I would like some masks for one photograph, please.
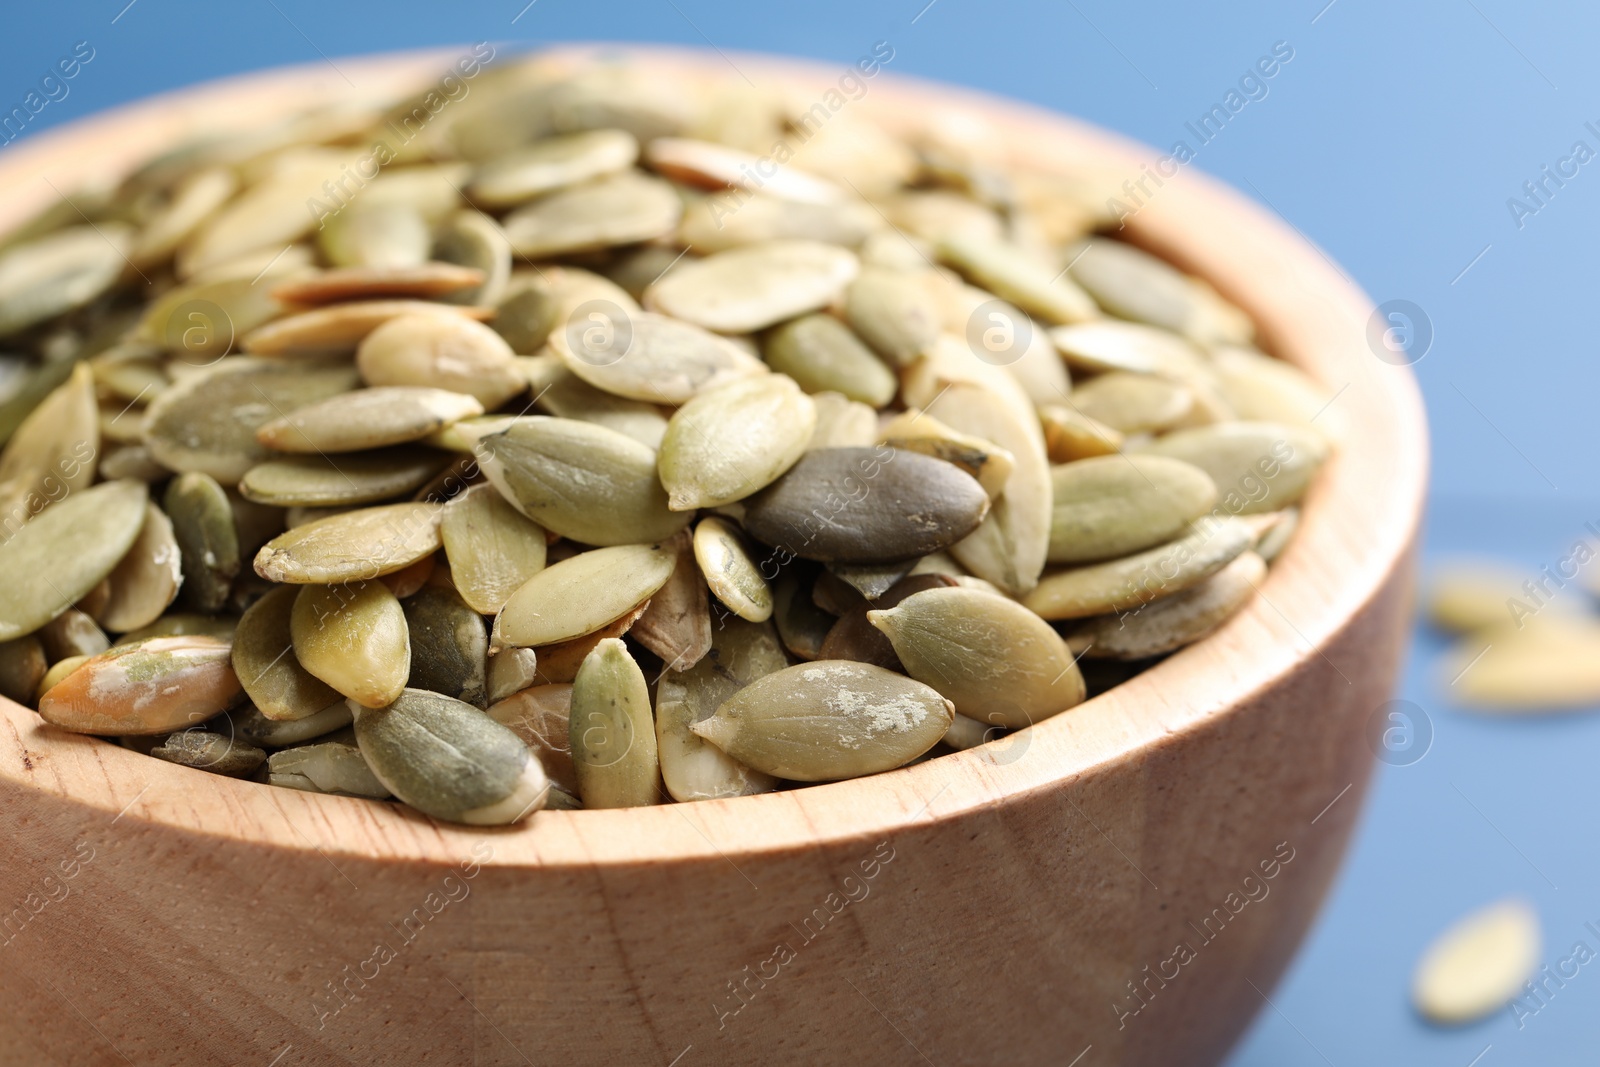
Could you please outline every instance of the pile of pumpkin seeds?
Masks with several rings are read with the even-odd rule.
[[[981,129],[929,113],[907,134],[785,88],[695,84],[617,62],[530,59],[483,73],[467,96],[414,129],[419,103],[321,110],[266,129],[193,142],[47,211],[0,244],[0,604],[0,690],[52,724],[190,767],[313,792],[398,800],[442,820],[509,824],[540,807],[617,807],[740,795],[885,771],[1038,724],[1209,633],[1248,602],[1297,524],[1297,504],[1330,448],[1327,389],[1252,346],[1252,323],[1210,287],[1110,233],[1093,176],[1016,168]]]

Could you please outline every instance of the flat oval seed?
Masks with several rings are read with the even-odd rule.
[[[1251,599],[1266,574],[1266,564],[1255,552],[1245,552],[1211,577],[1190,588],[1146,605],[1134,612],[1092,620],[1073,635],[1079,644],[1087,645],[1086,657],[1132,660],[1144,659],[1181,648],[1202,638],[1231,617]]]
[[[88,365],[78,364],[67,380],[48,394],[18,426],[0,456],[0,516],[9,531],[54,500],[88,486],[93,480],[96,455],[101,444],[93,373]],[[136,426],[136,418],[127,420]]]
[[[630,168],[639,156],[638,140],[627,131],[601,129],[548,138],[489,160],[479,167],[467,192],[473,202],[492,208],[512,207],[547,193]]]
[[[494,623],[493,640],[496,646],[532,647],[560,643],[592,633],[637,609],[667,582],[675,566],[675,558],[660,546],[624,545],[591,550],[555,564],[533,576],[510,597]]]
[[[515,252],[532,260],[637,243],[668,235],[675,229],[683,209],[677,192],[667,183],[631,171],[552,193],[510,213],[502,224]]]
[[[250,704],[231,710],[227,716],[236,736],[252,744],[265,748],[282,748],[325,736],[349,726],[353,720],[352,714],[344,699],[336,696],[335,703],[302,719],[281,721],[268,719]]]
[[[750,333],[834,303],[856,275],[860,265],[854,254],[837,246],[811,241],[789,240],[752,245],[721,252],[695,262],[683,264],[645,291],[644,306],[722,333]]]
[[[375,776],[401,801],[434,818],[473,825],[510,825],[544,806],[550,787],[540,765],[516,734],[471,705],[439,694],[409,688],[385,708],[351,708],[356,717],[354,730],[361,753]]]
[[[544,530],[511,506],[493,485],[475,485],[447,503],[439,529],[456,589],[474,610],[486,615],[496,614],[513,592],[545,567],[547,546]]]
[[[1186,463],[1161,456],[1103,456],[1051,468],[1052,508],[1049,561],[1055,563],[1080,563],[1124,556],[1171,540],[1217,503],[1217,488],[1205,471]]]
[[[514,731],[535,755],[554,786],[574,796],[578,793],[577,775],[573,764],[569,732],[572,683],[532,686],[490,706],[486,712],[491,718]],[[503,652],[491,658],[491,663],[510,653]]]
[[[669,494],[669,507],[678,512],[736,502],[772,483],[804,453],[816,424],[816,407],[791,378],[774,374],[738,381],[698,394],[671,416],[658,459],[659,478]]]
[[[1298,502],[1329,452],[1323,438],[1307,428],[1273,423],[1235,422],[1198,427],[1169,434],[1140,449],[1143,454],[1165,456],[1187,462],[1207,472],[1220,491],[1222,505],[1234,514],[1254,514],[1278,510]]]
[[[1024,728],[1083,702],[1086,687],[1070,648],[1048,624],[1017,602],[983,591],[956,586],[919,591],[891,608],[868,612],[868,621],[887,635],[908,674],[949,698],[957,712],[981,722],[1013,728]]]
[[[355,360],[363,380],[370,386],[421,386],[470,395],[489,411],[525,389],[525,381],[518,369],[512,350],[499,334],[481,323],[457,316],[413,315],[392,319],[377,327],[360,342]]]
[[[666,543],[664,548],[675,555],[673,575],[651,598],[647,607],[630,631],[632,638],[661,658],[666,667],[673,670],[687,670],[698,664],[712,647],[713,637],[707,585],[695,558],[692,533],[685,528]]]
[[[494,309],[414,300],[377,300],[346,303],[294,314],[275,320],[248,333],[243,340],[244,349],[252,354],[289,359],[315,359],[344,355],[355,350],[363,340],[379,327],[394,319],[419,315],[433,315],[450,318],[480,320],[494,317]]]
[[[73,226],[0,251],[0,336],[9,336],[92,301],[114,285],[127,264],[124,256],[133,247],[133,230],[123,224],[106,222],[99,225]]]
[[[755,539],[803,558],[852,563],[886,562],[919,557],[951,545],[973,531],[988,510],[988,498],[976,481],[952,465],[915,453],[879,448],[823,449],[808,452],[775,483],[747,501],[744,527]]]
[[[791,667],[759,678],[724,702],[713,717],[693,724],[691,729],[740,762],[771,775],[799,781],[839,780],[889,770],[911,762],[939,741],[952,723],[953,709],[949,701],[924,684],[868,664],[843,661],[820,661]]]
[[[261,749],[242,740],[196,728],[171,734],[160,744],[150,750],[150,756],[183,766],[231,777],[245,777],[250,775],[266,762],[267,754]]]
[[[876,408],[886,406],[898,391],[898,382],[893,373],[846,325],[830,315],[818,313],[803,316],[778,326],[766,337],[762,354],[770,368],[794,379],[810,394],[833,391]]]
[[[708,516],[694,529],[693,544],[695,558],[713,594],[739,617],[757,623],[766,621],[773,613],[772,594],[759,568],[751,558],[736,529],[720,518]]]
[[[676,236],[679,243],[703,254],[777,240],[796,239],[819,241],[853,249],[862,246],[875,231],[883,231],[883,218],[866,203],[847,200],[829,204],[811,204],[758,193],[736,192],[709,196],[686,205]],[[647,285],[662,273],[660,269],[643,280]]]
[[[1183,274],[1156,256],[1123,242],[1105,238],[1092,238],[1071,253],[1068,270],[1072,278],[1093,296],[1098,303],[1113,315],[1180,333],[1186,332],[1199,323],[1200,315],[1193,286]]]
[[[646,312],[607,308],[568,318],[550,333],[550,348],[573,374],[600,390],[629,399],[676,406],[685,403],[700,391],[743,378],[765,373],[766,366],[734,344],[695,325]]]
[[[398,203],[380,203],[364,197],[323,222],[318,238],[318,244],[328,261],[338,267],[385,267],[418,265],[427,259],[430,240],[429,221],[414,206]]]
[[[251,468],[239,482],[239,492],[250,501],[278,506],[331,507],[374,503],[411,493],[424,485],[447,464],[448,458],[436,450],[412,446],[397,446],[389,449],[339,455],[337,459],[322,455],[293,455],[267,461]]]
[[[172,525],[183,573],[182,593],[186,603],[201,612],[216,612],[225,605],[233,580],[241,568],[241,553],[233,508],[226,492],[211,476],[196,471],[178,475],[169,483],[163,502]]]
[[[271,296],[286,304],[316,305],[352,300],[370,300],[390,298],[435,298],[481,285],[485,279],[483,272],[473,268],[438,262],[428,262],[412,265],[358,266],[339,268],[296,276],[273,287]]]
[[[1181,538],[1127,557],[1046,574],[1035,589],[1021,600],[1024,605],[1045,619],[1057,620],[1120,612],[1187,589],[1214,574],[1250,547],[1254,539],[1247,524],[1236,518],[1205,518],[1194,524]]]
[[[179,549],[171,521],[155,504],[147,504],[144,522],[137,538],[127,553],[108,577],[110,598],[94,614],[100,625],[114,632],[125,632],[141,628],[153,622],[175,599],[183,576]]]
[[[488,636],[483,617],[475,611],[454,591],[437,587],[421,589],[403,602],[412,653],[412,664],[407,686],[444,694],[478,707],[484,707],[488,704],[487,683]]]
[[[483,405],[470,395],[427,387],[392,386],[362,389],[308,405],[260,426],[255,434],[260,443],[279,452],[308,453],[350,452],[421,440],[462,419],[483,415]]]
[[[486,672],[488,696],[491,706],[537,684],[537,656],[534,649],[505,649],[489,658]]]
[[[110,574],[134,543],[143,528],[148,491],[142,482],[123,480],[86,488],[50,506],[0,544],[0,640],[9,640],[34,632],[86,595]]]
[[[235,485],[250,468],[270,457],[270,452],[255,439],[258,427],[292,410],[352,389],[358,381],[354,368],[343,366],[304,366],[251,358],[229,358],[176,382],[151,402],[145,418],[145,444],[154,458],[169,469],[182,473],[194,471],[210,475],[223,485]]]
[[[1513,605],[1522,603],[1527,594],[1522,585],[1532,576],[1518,568],[1487,559],[1453,559],[1433,568],[1426,586],[1424,601],[1426,617],[1437,628],[1453,633],[1468,634],[1481,630],[1516,624],[1521,617]],[[1540,608],[1569,611],[1575,606],[1571,599],[1558,596]]]
[[[294,654],[307,671],[360,705],[377,709],[396,700],[405,686],[410,670],[410,644],[404,613],[396,596],[379,581],[368,581],[335,586],[309,585],[299,588],[291,612],[291,635]]]
[[[310,717],[343,700],[340,694],[302,667],[292,651],[291,615],[298,591],[291,587],[279,587],[271,590],[244,612],[233,636],[232,664],[246,693],[261,716],[272,721],[294,721]]]
[[[652,805],[660,799],[660,768],[650,698],[643,672],[620,639],[603,640],[584,660],[573,682],[569,736],[579,795],[586,808],[615,808]]]
[[[158,211],[146,220],[129,255],[130,261],[140,268],[158,266],[169,258],[184,241],[238,190],[238,178],[227,167],[205,167],[190,174],[176,185]]]
[[[149,625],[122,635],[114,643],[114,647],[136,643],[151,637],[164,636],[209,636],[231,642],[235,635],[237,619],[229,616],[214,616],[180,612],[166,614]]]
[[[371,579],[400,571],[435,552],[441,545],[440,521],[443,508],[435,504],[412,502],[344,512],[295,527],[264,545],[253,562],[257,574],[270,581],[297,584],[330,584]]]
[[[1203,359],[1191,343],[1167,331],[1129,322],[1107,320],[1058,327],[1050,331],[1051,340],[1073,368],[1093,373],[1123,372],[1161,375],[1180,381],[1188,381],[1205,371]]]
[[[496,305],[503,298],[511,275],[511,254],[509,240],[496,220],[478,211],[465,209],[450,218],[443,226],[434,244],[433,255],[436,260],[474,268],[483,273],[483,280],[480,284],[448,294],[441,298],[446,302],[465,305]]]
[[[1053,324],[1066,324],[1090,321],[1101,317],[1093,300],[1073,280],[1037,262],[1025,251],[1014,246],[969,235],[950,235],[941,240],[937,246],[939,257],[964,275],[974,284],[1017,306],[1021,310]]]
[[[541,526],[580,543],[605,546],[665,540],[687,524],[690,515],[673,512],[656,473],[657,453],[636,441],[602,426],[573,420],[536,416],[519,419],[503,431],[480,438],[474,451],[488,480],[513,506]]]
[[[1588,708],[1600,701],[1600,624],[1589,618],[1553,610],[1533,618],[1480,631],[1447,654],[1440,663],[1440,673],[1454,700],[1468,707],[1488,711],[1533,712]]]
[[[153,638],[137,644],[117,647],[86,660],[44,694],[38,712],[45,721],[73,732],[117,736],[167,733],[206,720],[227,708],[241,693],[240,683],[231,666],[229,643],[213,638],[194,636]]]
[[[941,314],[937,302],[918,276],[888,270],[874,269],[865,271],[851,284],[845,296],[844,313],[851,328],[893,367],[906,366],[928,352],[941,334]]]
[[[38,631],[38,635],[50,660],[58,660],[75,656],[95,656],[110,648],[110,640],[89,615],[76,608],[69,608]]]
[[[1159,377],[1121,372],[1111,372],[1093,378],[1073,389],[1070,402],[1082,415],[1126,434],[1154,432],[1158,433],[1179,425],[1189,418],[1195,407],[1195,395],[1184,385]]]
[[[1525,902],[1513,899],[1490,905],[1461,919],[1432,942],[1418,963],[1412,982],[1412,1000],[1419,1013],[1433,1022],[1450,1025],[1464,1024],[1501,1010],[1523,991],[1523,984],[1536,970],[1542,937],[1537,913]]]
[[[615,395],[597,388],[567,370],[558,357],[552,354],[539,357],[519,357],[540,410],[559,417],[595,423],[633,438],[651,449],[658,449],[666,430],[667,418],[656,405]],[[550,361],[536,366],[529,366],[539,360]]]
[[[651,140],[644,150],[645,163],[652,169],[672,179],[709,189],[744,188],[791,200],[819,204],[837,202],[845,197],[844,190],[833,183],[803,171],[773,165],[773,160],[715,142],[682,138],[664,137]]]
[[[1251,349],[1225,345],[1210,352],[1218,375],[1218,385],[1239,419],[1312,425],[1314,420],[1328,419],[1320,424],[1324,432],[1334,428],[1337,413],[1328,406],[1334,394],[1293,365]]]
[[[267,758],[269,784],[329,795],[355,796],[384,800],[393,794],[374,774],[361,754],[353,730],[342,730],[338,736],[273,753]],[[349,716],[348,707],[341,701],[339,706]]]

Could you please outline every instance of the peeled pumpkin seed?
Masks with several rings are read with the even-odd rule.
[[[291,610],[290,625],[293,653],[305,670],[348,698],[365,707],[380,708],[399,698],[410,672],[410,643],[403,609],[394,594],[379,581],[365,581],[334,586],[306,585],[298,590]]]
[[[136,644],[116,647],[86,660],[49,689],[39,702],[39,714],[46,722],[74,732],[114,736],[166,733],[207,720],[235,702],[241,691],[239,681],[230,665],[230,644],[212,637],[156,637]]]
[[[891,608],[912,595],[928,589],[955,586],[954,580],[944,575],[900,576],[882,587],[861,591],[865,599],[848,609],[834,621],[827,632],[815,658],[826,660],[850,660],[869,663],[900,673],[907,673],[891,642],[868,618],[873,610]]]
[[[1217,504],[1217,488],[1205,472],[1189,464],[1156,456],[1134,455],[1086,459],[1052,468],[1052,515],[1048,561],[1055,563],[1089,562],[1124,556],[1169,541]]]
[[[1489,559],[1460,558],[1435,567],[1427,583],[1423,600],[1428,619],[1435,627],[1453,633],[1468,634],[1481,630],[1515,624],[1519,620],[1512,603],[1523,603],[1527,594],[1523,586],[1532,576],[1519,569]],[[1574,606],[1570,599],[1557,596],[1540,609],[1570,612]]]
[[[365,797],[383,799],[391,796],[390,790],[374,775],[361,754],[353,730],[344,730],[337,736],[272,753],[267,759],[269,784],[330,795]]]
[[[949,586],[916,593],[892,607],[867,613],[868,621],[887,635],[909,676],[929,685],[951,701],[956,711],[984,723],[1015,728],[1026,727],[1080,704],[1086,696],[1085,683],[1073,656],[1060,636],[1040,617],[1014,601],[975,589]]]
[[[309,201],[321,202],[326,195],[322,183],[341,173],[341,168],[355,162],[353,154],[317,148],[293,148],[273,160],[266,175],[214,215],[178,252],[176,265],[179,277],[187,278],[242,254],[268,247],[279,248],[294,243],[314,230],[318,216],[307,208]]]
[[[660,769],[655,729],[647,684],[641,669],[619,639],[604,640],[585,659],[574,680],[571,695],[569,738],[580,798],[588,809],[642,806],[656,803],[660,790]]]
[[[488,705],[487,683],[488,635],[483,618],[452,590],[437,588],[424,588],[402,602],[411,644],[411,669],[407,686],[444,694],[478,707]]]
[[[107,629],[118,632],[135,630],[153,623],[176,598],[183,575],[180,551],[172,523],[164,512],[152,503],[147,503],[144,521],[139,534],[128,552],[108,576],[109,598],[94,614],[98,622]]]
[[[1092,620],[1076,632],[1073,637],[1087,644],[1086,657],[1140,660],[1175,650],[1202,638],[1241,609],[1255,593],[1266,572],[1266,564],[1255,552],[1245,552],[1211,577],[1183,591],[1155,601],[1129,613]]]
[[[452,216],[442,228],[434,244],[433,255],[437,261],[457,264],[479,270],[483,276],[482,283],[444,295],[442,299],[448,303],[471,305],[496,305],[504,295],[511,273],[511,253],[509,240],[496,220],[478,211],[465,209]]]
[[[279,721],[266,718],[249,703],[227,712],[227,719],[235,735],[245,741],[262,748],[278,748],[300,744],[323,737],[349,726],[353,720],[351,711],[343,698],[336,698],[334,703],[319,711],[300,719]]]
[[[838,393],[824,392],[811,395],[816,413],[816,424],[806,446],[807,451],[823,448],[854,447],[868,447],[878,440],[878,419],[876,411],[868,405],[849,399]]]
[[[1523,620],[1520,626],[1505,621],[1495,627],[1477,630],[1470,639],[1447,653],[1440,662],[1438,676],[1454,701],[1477,710],[1528,713],[1588,708],[1600,702],[1600,621],[1556,610]]]
[[[510,213],[502,223],[515,254],[533,259],[597,250],[649,240],[671,234],[681,216],[681,200],[669,184],[631,172],[623,172],[570,188],[556,191]]]
[[[603,308],[564,320],[550,335],[550,347],[573,374],[600,390],[634,400],[680,406],[701,391],[765,372],[765,365],[727,340],[695,325],[649,313]]]
[[[514,206],[551,192],[628,169],[639,158],[638,140],[626,131],[601,129],[546,138],[488,161],[478,168],[467,191],[472,201],[493,208]]]
[[[394,319],[431,315],[450,320],[473,321],[494,317],[492,309],[415,300],[389,299],[336,304],[283,317],[250,331],[243,339],[244,350],[254,355],[294,360],[321,359],[346,355],[377,329]]]
[[[1292,539],[1298,529],[1300,512],[1298,508],[1289,508],[1277,513],[1278,519],[1265,533],[1260,535],[1254,549],[1257,555],[1269,564],[1275,561]]]
[[[180,590],[187,604],[202,612],[215,612],[222,607],[241,564],[240,546],[232,507],[227,494],[214,478],[204,473],[192,472],[178,475],[169,484],[162,503],[171,522],[183,578]]]
[[[106,635],[88,614],[75,608],[69,608],[39,630],[38,634],[48,658],[54,661],[76,656],[93,656],[105,651],[110,647],[110,642]]]
[[[343,512],[298,525],[264,545],[253,561],[257,574],[271,581],[305,585],[367,580],[398,572],[435,553],[441,545],[439,504],[405,503]]]
[[[546,539],[543,529],[512,507],[492,485],[475,485],[445,505],[439,529],[456,589],[474,610],[486,615],[496,614],[515,590],[544,568],[546,560]]]
[[[633,611],[651,597],[669,579],[677,561],[659,545],[622,545],[592,550],[551,565],[533,576],[509,598],[496,619],[493,632],[494,646],[534,647],[559,643],[589,634]]]
[[[1457,921],[1430,944],[1418,963],[1412,979],[1412,1001],[1418,1012],[1431,1022],[1447,1025],[1460,1025],[1502,1010],[1508,1003],[1523,993],[1524,984],[1537,969],[1542,939],[1538,915],[1525,901],[1510,899],[1484,907]]]
[[[1039,412],[1049,460],[1054,463],[1068,463],[1076,460],[1115,454],[1122,449],[1124,439],[1122,434],[1114,429],[1088,417],[1069,405],[1059,404],[1042,407]]]
[[[691,729],[743,764],[771,775],[799,781],[839,780],[893,769],[915,760],[940,740],[952,722],[953,708],[949,701],[924,684],[868,664],[839,661],[820,661],[787,668],[758,678],[726,700],[712,717],[692,724]]]
[[[652,139],[644,148],[644,161],[650,168],[670,178],[707,189],[754,188],[768,195],[790,200],[813,203],[831,203],[845,198],[844,190],[836,184],[801,170],[772,165],[771,161],[742,150],[713,142],[670,137]]]
[[[584,544],[604,546],[665,540],[688,523],[690,516],[669,510],[667,494],[656,475],[657,453],[634,440],[597,424],[535,415],[518,419],[504,430],[480,438],[474,451],[489,482],[518,510],[544,528]]]
[[[271,590],[244,612],[233,635],[232,663],[243,688],[260,716],[273,721],[295,721],[313,716],[342,701],[341,695],[301,666],[292,649],[291,615],[298,591],[294,587],[280,586]]]
[[[824,204],[806,203],[760,193],[737,192],[707,196],[686,205],[676,234],[678,241],[696,252],[708,254],[771,241],[795,239],[823,242],[854,250],[883,228],[882,218],[867,204],[847,200]],[[654,281],[657,274],[645,280]]]
[[[668,421],[656,405],[615,395],[597,388],[572,373],[553,355],[520,358],[536,398],[536,406],[552,415],[598,424],[632,438],[652,449],[659,449]],[[528,365],[535,360],[549,360],[534,367]]]
[[[691,669],[664,671],[657,685],[655,728],[663,785],[674,800],[686,801],[755,794],[775,789],[778,783],[771,776],[744,766],[693,732],[692,725],[711,717],[722,703],[751,681],[788,667],[788,661],[771,626],[735,619],[728,620],[719,628],[707,657]]]
[[[695,558],[713,595],[742,619],[758,623],[770,619],[773,609],[772,594],[760,570],[748,552],[736,529],[724,520],[710,516],[701,521],[694,531],[693,544]]]
[[[492,703],[497,703],[537,684],[537,655],[533,649],[502,649],[497,655],[489,656],[486,674],[488,699]]]
[[[536,269],[520,270],[512,275],[505,294],[498,304],[492,325],[519,354],[533,354],[541,348],[559,324],[569,323],[580,311],[602,308],[615,315],[630,316],[640,313],[640,307],[631,295],[606,277],[572,266],[545,265]],[[593,324],[592,316],[586,314],[581,317],[585,328]]]
[[[0,251],[0,337],[11,336],[27,328],[89,303],[112,286],[126,267],[125,254],[132,249],[134,232],[122,223],[107,223],[68,227]]]
[[[144,524],[147,490],[143,483],[124,479],[84,489],[51,506],[0,543],[0,640],[10,640],[33,632],[85,596],[111,573],[138,537]]]
[[[633,639],[658,656],[670,670],[687,670],[699,663],[712,646],[713,638],[707,584],[696,561],[692,533],[686,529],[674,535],[663,547],[676,559],[671,577],[651,598],[647,607],[630,631]]]
[[[808,392],[814,394],[833,391],[876,408],[886,406],[898,391],[898,383],[892,371],[843,323],[830,315],[817,313],[802,316],[776,327],[767,337],[763,346],[763,356],[772,370],[789,376]]]
[[[799,240],[784,240],[751,245],[720,252],[693,263],[685,263],[646,290],[645,307],[721,333],[750,333],[834,303],[860,268],[855,255],[835,245]]]
[[[509,346],[493,329],[467,318],[430,315],[410,315],[388,320],[361,340],[355,360],[363,380],[370,386],[419,386],[466,394],[476,399],[487,411],[525,390],[525,383]]]
[[[32,701],[49,667],[43,647],[35,634],[0,642],[0,696],[19,703]]]
[[[816,424],[816,407],[792,380],[782,375],[762,375],[698,393],[670,418],[657,463],[660,481],[669,493],[669,507],[677,512],[712,507],[737,501],[772,483],[804,453]]]
[[[482,404],[466,394],[425,387],[390,386],[370,388],[340,395],[307,405],[257,428],[257,441],[276,451],[300,453],[350,452],[420,440],[459,420],[484,414]]]
[[[1306,428],[1274,423],[1234,422],[1175,431],[1141,448],[1142,454],[1165,456],[1190,463],[1208,473],[1221,493],[1221,503],[1231,514],[1257,514],[1281,509],[1298,502],[1329,451],[1323,439]]]
[[[1081,415],[1126,434],[1161,432],[1183,424],[1195,409],[1195,396],[1186,386],[1159,377],[1121,372],[1111,372],[1094,378],[1080,385],[1071,395],[1070,403]]]
[[[0,454],[0,522],[10,531],[54,501],[91,484],[100,441],[98,412],[92,371],[80,363],[66,381],[47,395],[35,410],[22,421]]]
[[[1091,321],[1101,316],[1093,300],[1074,281],[1035,261],[1024,250],[1008,244],[965,235],[950,235],[940,241],[937,247],[941,260],[958,270],[974,284],[1017,306],[1021,310],[1053,324],[1067,324]]]
[[[319,305],[351,300],[373,300],[391,298],[437,298],[480,286],[486,278],[483,272],[473,268],[444,263],[429,262],[413,265],[360,266],[346,267],[298,275],[275,285],[271,291],[274,298],[286,304]]]
[[[1320,426],[1325,433],[1334,431],[1338,415],[1329,405],[1335,394],[1321,386],[1297,367],[1254,350],[1236,346],[1221,346],[1210,351],[1212,362],[1216,369],[1219,387],[1239,419]]]
[[[1118,317],[1155,326],[1202,341],[1248,340],[1250,325],[1236,311],[1231,315],[1219,310],[1220,299],[1157,257],[1127,243],[1095,237],[1085,242],[1086,247],[1066,250],[1067,272],[1105,309]]]
[[[535,686],[521,691],[490,706],[486,712],[491,718],[512,730],[536,756],[553,786],[575,796],[578,792],[577,774],[573,762],[569,730],[573,685],[569,683]],[[508,654],[504,651],[491,660]]]
[[[239,482],[239,492],[251,501],[279,506],[331,507],[375,503],[413,492],[423,486],[445,465],[446,459],[434,450],[412,446],[398,446],[387,449],[339,455],[337,459],[322,455],[292,455],[272,459],[250,468]]]
[[[427,260],[430,238],[428,222],[419,211],[410,205],[374,202],[364,196],[324,222],[318,236],[318,243],[327,260],[340,267],[387,267],[416,265]]]
[[[893,367],[906,366],[927,352],[941,334],[941,319],[939,305],[919,277],[905,273],[880,269],[864,270],[852,283],[845,294],[844,315],[850,326],[872,349]]]
[[[953,429],[927,413],[912,409],[894,417],[882,427],[878,442],[893,448],[921,453],[953,464],[976,479],[993,501],[1003,494],[1016,464],[1015,458],[1009,451],[983,439]]]
[[[153,757],[181,765],[231,777],[245,777],[257,770],[268,759],[265,751],[241,740],[199,729],[191,729],[169,735],[148,753]]]
[[[1050,339],[1074,369],[1095,373],[1122,372],[1159,375],[1179,381],[1188,381],[1206,372],[1198,350],[1182,338],[1166,331],[1135,323],[1106,320],[1058,327],[1050,331]]]
[[[545,805],[550,785],[538,761],[515,734],[472,705],[435,693],[408,688],[383,708],[353,706],[355,734],[361,753],[376,778],[400,800],[434,818],[471,825],[508,825],[519,821]]]
[[[238,180],[234,173],[225,167],[206,167],[193,172],[175,186],[158,211],[145,221],[128,254],[131,262],[141,269],[155,266],[169,258],[181,244],[238,190]]]

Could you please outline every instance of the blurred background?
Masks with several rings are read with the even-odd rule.
[[[10,112],[54,65],[86,42],[93,59],[27,124],[22,137],[134,98],[237,72],[364,53],[486,40],[514,47],[569,40],[623,40],[794,54],[845,64],[885,40],[895,49],[889,71],[969,85],[1073,114],[1165,149],[1281,42],[1294,57],[1200,154],[1194,166],[1229,181],[1326,250],[1381,305],[1391,301],[1427,398],[1434,438],[1434,477],[1425,547],[1428,560],[1468,551],[1502,556],[1532,571],[1557,562],[1600,516],[1600,471],[1591,442],[1597,407],[1594,256],[1600,162],[1571,162],[1577,141],[1600,153],[1600,70],[1593,61],[1600,14],[1591,4],[1461,0],[1382,5],[1366,0],[1286,0],[1221,4],[916,0],[752,4],[702,0],[327,3],[323,0],[80,0],[76,3],[11,5],[0,43],[0,112]],[[1600,924],[1600,856],[1591,841],[1600,716],[1482,717],[1454,708],[1436,669],[1443,639],[1421,629],[1401,691],[1413,739],[1383,757],[1349,860],[1301,953],[1229,1061],[1230,1067],[1395,1063],[1463,1067],[1590,1062],[1600,1014],[1600,977],[1581,972],[1520,1026],[1508,1011],[1461,1030],[1424,1025],[1408,1007],[1409,972],[1424,945],[1463,912],[1511,894],[1531,901],[1545,925],[1544,961],[1553,962]]]

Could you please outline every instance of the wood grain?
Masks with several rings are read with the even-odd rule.
[[[1325,895],[1357,815],[1371,762],[1363,725],[1390,693],[1405,643],[1426,453],[1424,415],[1410,372],[1376,360],[1364,339],[1371,302],[1323,255],[1272,214],[1199,174],[1184,172],[1129,221],[1128,236],[1201,274],[1256,317],[1268,346],[1340,392],[1334,406],[1352,432],[1308,500],[1300,533],[1250,606],[1214,636],[1095,700],[1007,741],[872,778],[734,800],[621,811],[540,813],[518,830],[486,831],[437,824],[397,806],[318,796],[208,776],[47,728],[20,706],[0,707],[0,822],[9,850],[0,874],[0,1062],[40,1064],[820,1064],[1071,1064],[1175,1064],[1215,1063],[1262,1006]],[[326,63],[224,81],[134,105],[42,135],[0,154],[0,231],[86,178],[111,176],[192,130],[244,127],[351,90]],[[1023,158],[1048,166],[1093,160],[1134,177],[1157,154],[1067,119],[985,97],[881,74],[853,107],[892,125],[942,105],[979,117]],[[457,52],[337,61],[342,75],[374,97],[438,78]],[[843,70],[737,55],[740,71],[821,93]],[[645,50],[638,57],[693,79],[728,75],[721,56]],[[1180,942],[1194,958],[1171,964]]]

